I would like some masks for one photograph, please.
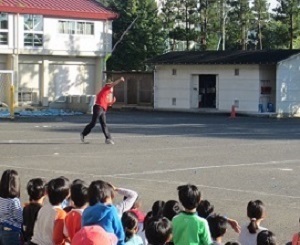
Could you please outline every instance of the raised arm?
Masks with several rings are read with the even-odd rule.
[[[107,85],[109,87],[113,87],[120,83],[120,82],[124,82],[125,81],[124,77],[122,77],[116,80],[112,83]]]
[[[122,214],[127,211],[130,210],[137,199],[138,195],[138,193],[132,190],[127,189],[123,188],[115,188],[115,191],[120,195],[124,197],[126,197],[126,199],[120,202],[115,204],[116,207],[118,212],[119,217],[122,217]]]

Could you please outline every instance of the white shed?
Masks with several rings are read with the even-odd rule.
[[[293,115],[297,113],[300,106],[300,50],[262,50],[258,51],[195,51],[173,52],[158,56],[148,61],[148,63],[155,65],[154,88],[154,109],[169,109],[193,111],[203,109],[207,109],[226,112],[231,110],[232,105],[236,105],[239,112],[252,113],[257,113],[276,112],[276,113]]]

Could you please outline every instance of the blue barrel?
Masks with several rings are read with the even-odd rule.
[[[274,112],[274,108],[272,103],[268,103],[267,106],[267,111],[270,112]]]

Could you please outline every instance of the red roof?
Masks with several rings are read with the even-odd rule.
[[[115,19],[118,17],[117,13],[111,11],[107,9],[100,3],[95,0],[0,0],[0,11],[3,12],[13,13],[28,14],[37,14],[46,16],[66,18],[91,19],[100,20]]]

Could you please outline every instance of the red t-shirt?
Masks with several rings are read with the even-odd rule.
[[[113,101],[112,102],[113,96],[113,87],[111,87],[107,85],[105,85],[102,89],[97,95],[96,98],[96,102],[95,104],[99,105],[106,111],[108,106],[112,105]]]

